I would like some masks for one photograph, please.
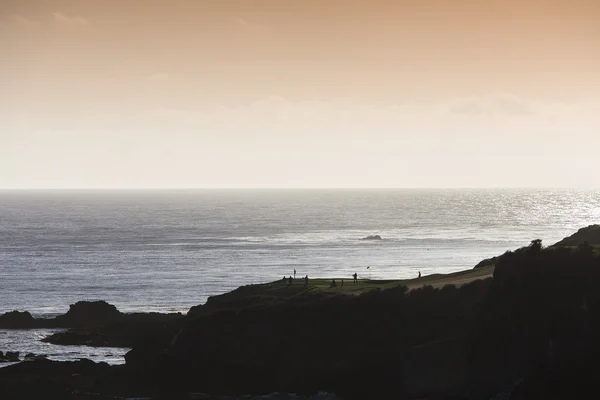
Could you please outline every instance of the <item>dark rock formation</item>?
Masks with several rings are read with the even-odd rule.
[[[162,341],[165,335],[173,335],[184,321],[184,316],[180,313],[171,314],[149,313],[141,313],[125,314],[118,311],[115,306],[103,301],[90,302],[82,301],[70,306],[69,310],[66,314],[50,319],[34,319],[29,312],[22,312],[14,311],[0,315],[0,329],[61,328],[68,328],[68,331],[56,333],[44,339],[45,342],[61,345],[84,345],[102,347],[132,347],[139,343],[155,342],[159,336]]]
[[[58,345],[83,345],[97,347],[129,347],[123,343],[117,343],[109,341],[101,331],[89,330],[73,329],[62,332],[58,332],[42,339],[42,342],[50,343]]]
[[[138,345],[160,342],[160,346],[176,333],[184,322],[184,316],[180,313],[171,314],[149,313],[136,313],[132,314],[121,314],[117,319],[110,319],[103,325],[90,325],[83,328],[76,328],[63,332],[58,332],[42,340],[45,342],[60,345],[85,345],[99,347],[123,347],[128,348]]]
[[[382,237],[379,235],[370,235],[368,236],[360,239],[363,240],[382,240]]]
[[[0,351],[0,362],[17,362],[21,360],[19,358],[20,354],[19,352],[12,352],[8,351],[5,355],[4,353]]]
[[[41,324],[36,321],[29,312],[12,311],[4,314],[0,315],[0,329],[30,329],[35,328],[40,326]]]
[[[0,315],[0,328],[5,329],[21,329],[44,328],[91,328],[101,326],[115,321],[124,315],[116,309],[116,307],[104,301],[99,301],[93,302],[81,301],[71,305],[69,311],[63,315],[48,319],[33,318],[29,312],[13,311]]]
[[[586,243],[592,246],[600,246],[600,225],[592,225],[580,229],[572,235],[558,242],[553,246],[577,246],[582,245]]]
[[[47,359],[47,355],[39,354],[37,355],[33,353],[29,353],[24,356],[24,361],[34,361],[42,359]]]
[[[55,320],[56,326],[61,327],[75,328],[94,327],[105,325],[109,323],[114,322],[123,315],[115,306],[103,301],[97,301],[91,302],[85,301],[81,301],[70,306],[69,310],[66,314],[56,317]]]
[[[89,301],[82,301],[72,305],[67,313],[50,319],[33,318],[29,312],[13,311],[0,315],[0,328],[5,329],[21,329],[44,328],[93,328],[111,323],[116,321],[125,315],[117,310],[115,306],[103,301],[87,302]]]

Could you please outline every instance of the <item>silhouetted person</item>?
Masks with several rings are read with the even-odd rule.
[[[421,278],[421,273],[419,270],[418,274],[418,278]]]
[[[335,281],[336,280],[332,280],[331,285],[330,283],[330,288],[336,287],[337,285]]]
[[[291,287],[293,279],[291,276],[290,276],[288,280],[288,283]]]
[[[309,279],[307,274],[304,279],[305,281],[305,285],[308,286]]]
[[[341,287],[345,286],[344,285],[344,281],[345,280],[341,279]]]
[[[284,275],[282,282],[285,283],[287,279]]]
[[[294,269],[294,280],[296,277],[296,269]]]
[[[355,273],[351,276],[353,276],[353,284],[355,284],[356,286],[357,282],[357,273]]]

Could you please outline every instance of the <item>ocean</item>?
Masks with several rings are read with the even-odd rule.
[[[191,306],[204,303],[209,296],[226,292],[241,285],[278,280],[296,270],[298,277],[349,277],[356,272],[362,278],[412,278],[419,274],[445,273],[471,268],[481,260],[525,245],[539,237],[547,246],[583,227],[600,221],[600,190],[536,189],[493,189],[349,190],[177,190],[81,191],[0,191],[0,313],[15,310],[27,310],[37,316],[49,316],[67,312],[69,305],[81,300],[106,300],[122,311],[186,312]],[[73,359],[87,352],[90,358],[117,363],[121,358],[121,351],[76,350],[77,355],[63,355],[63,348],[45,348],[59,359]],[[33,339],[43,333],[22,334],[22,341],[15,339],[14,332],[0,331],[0,351],[31,347]],[[382,240],[372,241],[360,240],[369,235],[380,235]]]

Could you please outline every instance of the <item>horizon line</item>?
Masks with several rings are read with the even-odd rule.
[[[512,189],[521,190],[548,189],[560,190],[571,189],[600,189],[600,187],[594,186],[437,186],[429,187],[27,187],[23,188],[17,187],[0,187],[0,191],[165,191],[169,190],[176,191],[206,191],[229,190],[441,190],[439,189],[452,190]]]

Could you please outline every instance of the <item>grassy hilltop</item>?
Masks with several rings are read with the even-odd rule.
[[[427,286],[440,289],[447,285],[458,287],[478,280],[492,278],[495,266],[486,267],[446,274],[433,274],[414,279],[392,280],[382,280],[360,279],[354,284],[352,278],[344,278],[344,287],[341,286],[341,278],[324,278],[310,279],[307,286],[303,278],[294,279],[291,286],[282,280],[261,284],[243,286],[227,293],[210,297],[206,305],[193,307],[187,315],[194,315],[202,309],[212,310],[216,307],[240,307],[260,303],[285,301],[291,299],[312,296],[321,298],[336,295],[361,295],[371,291],[387,290],[397,288],[405,288],[409,291]],[[332,279],[336,281],[337,287],[330,287]]]

